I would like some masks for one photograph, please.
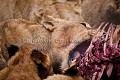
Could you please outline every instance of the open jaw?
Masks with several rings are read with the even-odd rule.
[[[77,66],[78,68],[78,66],[76,62],[77,62],[83,57],[86,50],[89,46],[91,41],[91,39],[87,39],[89,40],[86,40],[82,42],[77,45],[69,52],[68,65],[69,67],[64,69],[63,72],[63,74],[65,74],[73,76],[78,74]]]
[[[76,60],[80,60],[84,55],[85,52],[89,46],[91,41],[91,39],[87,39],[89,40],[86,40],[78,44],[78,45],[74,47],[75,48],[71,50],[69,54],[69,58],[68,63],[69,67],[72,63],[72,61]]]
[[[115,41],[117,42],[113,42],[113,36],[116,29],[116,26],[112,24],[104,23],[102,23],[99,27],[95,36],[90,40],[83,41],[83,42],[78,45],[71,51],[70,50],[68,64],[71,68],[71,63],[72,65],[74,61],[76,63],[77,67],[76,67],[80,75],[81,76],[85,78],[85,80],[104,80],[108,79],[113,80],[119,80],[120,78],[120,47],[120,37],[117,38],[119,39]]]

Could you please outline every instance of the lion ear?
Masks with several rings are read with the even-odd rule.
[[[40,78],[44,79],[45,78],[50,74],[52,74],[53,70],[52,72],[52,68],[49,55],[48,53],[43,53],[37,49],[34,49],[31,54],[31,58],[35,63],[37,67]]]
[[[43,25],[46,29],[52,32],[57,28],[55,27],[54,23],[49,21],[50,22],[44,22]]]
[[[81,22],[83,23],[79,23],[85,26],[86,28],[91,29],[92,27],[86,22]]]
[[[19,47],[15,45],[6,45],[6,48],[9,55],[9,59],[10,58],[15,55],[15,54],[19,49]]]

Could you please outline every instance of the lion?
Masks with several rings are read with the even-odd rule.
[[[53,68],[54,72],[57,73],[61,73],[64,69],[69,67],[68,64],[69,55],[71,51],[72,50],[79,44],[83,42],[88,40],[89,43],[90,37],[91,39],[93,32],[94,34],[95,29],[91,28],[90,25],[84,22],[82,23],[74,21],[68,21],[64,19],[62,19],[51,17],[49,15],[49,19],[50,17],[52,21],[46,21],[42,24],[33,23],[33,22],[22,19],[13,19],[2,22],[1,21],[2,32],[2,36],[1,47],[3,52],[6,53],[6,47],[12,44],[17,46],[19,47],[24,44],[27,43],[33,44],[37,46],[40,46],[43,52],[47,52],[49,53]],[[6,54],[6,57],[7,55],[9,60],[11,53],[10,55]],[[88,42],[87,44],[89,44]],[[14,52],[13,53],[14,55]]]
[[[96,28],[92,28],[90,25],[85,22],[84,22],[68,21],[64,19],[55,18],[51,16],[48,17],[51,18],[52,21],[50,21],[48,22],[52,24],[52,26],[46,25],[45,27],[52,32],[51,37],[51,48],[50,53],[52,54],[50,54],[53,65],[53,69],[55,73],[62,73],[60,72],[64,71],[64,69],[69,67],[68,63],[69,61],[69,56],[72,50],[83,42],[86,41],[84,45],[88,45],[84,48],[86,49],[89,46],[90,40],[95,32],[96,32]]]
[[[51,45],[49,39],[50,41],[51,32],[49,31],[41,25],[40,24],[29,21],[22,19],[9,19],[11,20],[4,21],[0,23],[1,31],[1,37],[2,35],[1,42],[1,51],[4,52],[4,55],[5,53],[8,59],[10,57],[8,56],[10,55],[6,54],[6,45],[7,46],[12,44],[15,45],[19,47],[26,43],[28,43],[33,44],[37,46],[37,45],[41,47],[43,51],[48,52],[51,47],[50,47]]]
[[[74,11],[75,5],[74,7],[74,2],[75,4],[78,3],[79,0],[74,0],[76,1],[72,0],[8,0],[10,1],[5,0],[1,0],[0,3],[1,4],[0,7],[1,7],[0,10],[0,22],[3,21],[10,19],[16,19],[20,18],[28,20],[35,22],[38,22],[38,17],[40,20],[42,14],[43,15],[53,15],[55,17],[61,18],[69,20],[80,20],[80,18],[81,16],[77,13]],[[64,11],[61,10],[65,9],[64,10]],[[39,17],[37,16],[38,14],[39,16]],[[43,10],[45,11],[42,11]]]
[[[16,53],[11,57],[7,63],[6,67],[1,70],[0,73],[0,79],[3,80],[22,80],[20,79],[25,80],[40,80],[45,78],[49,75],[52,75],[53,73],[51,63],[50,58],[48,53],[43,53],[40,48],[30,44],[25,44],[21,46],[17,52],[16,50]]]

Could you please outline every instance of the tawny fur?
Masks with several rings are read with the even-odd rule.
[[[33,22],[22,19],[12,19],[10,20],[4,21],[0,23],[0,27],[2,27],[2,33],[1,31],[2,35],[1,33],[2,37],[1,44],[0,48],[1,47],[3,52],[7,51],[6,50],[5,44],[7,46],[13,44],[13,45],[17,45],[18,47],[26,43],[28,43],[40,46],[44,53],[44,50],[46,53],[46,51],[48,52],[50,48],[50,35],[51,33],[43,27],[44,26],[36,23],[33,23]]]
[[[23,45],[17,53],[8,61],[7,66],[8,67],[6,67],[2,70],[0,72],[0,79],[5,80],[41,80],[39,76],[39,74],[37,68],[38,67],[32,59],[32,56],[31,55],[33,50],[37,48],[38,47],[36,47],[32,45],[27,44]],[[51,67],[50,59],[48,55],[46,59],[47,61],[44,63],[43,63],[46,68],[50,70],[47,71],[51,71],[52,68]],[[50,72],[49,74],[51,74]]]
[[[85,26],[82,24],[78,22],[62,20],[57,19],[59,21],[57,22],[55,24],[53,20],[53,22],[55,29],[53,30],[51,38],[51,47],[52,47],[51,51],[52,55],[51,53],[51,59],[54,65],[54,63],[57,63],[62,66],[58,67],[57,68],[57,69],[61,69],[62,72],[65,68],[69,67],[68,66],[68,59],[69,53],[74,47],[82,42],[91,38],[91,35],[94,30],[95,29],[90,29]],[[56,22],[56,18],[55,20]],[[56,66],[55,64],[54,66]]]
[[[78,22],[74,21],[68,21],[64,19],[63,20],[58,18],[59,19],[54,19],[53,17],[53,21],[49,22],[54,25],[47,28],[46,27],[45,25],[42,25],[21,19],[14,19],[3,22],[1,22],[2,32],[2,48],[3,52],[6,52],[5,44],[8,45],[12,44],[15,45],[20,46],[26,43],[35,44],[33,45],[40,46],[43,52],[45,52],[46,51],[50,53],[50,56],[53,66],[59,66],[54,70],[58,69],[62,69],[61,71],[68,67],[67,61],[68,61],[69,52],[77,45],[82,42],[82,41],[87,40],[91,38],[91,35],[94,30],[95,29],[90,29],[84,25]],[[54,28],[53,30],[50,28]],[[49,23],[48,25],[50,25]]]
[[[84,80],[82,77],[78,76],[72,76],[62,75],[56,74],[58,75],[54,74],[56,75],[50,76],[46,79],[44,80]]]
[[[119,20],[120,18],[120,1],[118,0],[88,0],[90,1],[86,0],[8,0],[10,1],[5,0],[1,0],[0,3],[0,21],[4,21],[10,19],[16,19],[21,18],[35,22],[48,21],[46,17],[48,15],[58,18],[75,21],[83,21],[88,22],[91,26],[95,25],[99,25],[100,23],[104,21],[107,22],[112,22],[116,24],[120,24]],[[77,2],[77,6],[76,4]]]
[[[28,20],[35,22],[41,22],[41,20],[45,19],[45,21],[47,20],[46,15],[51,15],[51,16],[63,19],[70,20],[81,21],[81,14],[80,16],[79,12],[81,13],[80,7],[76,7],[76,3],[79,3],[79,0],[74,0],[76,1],[72,0],[8,0],[10,1],[5,0],[1,0],[0,3],[1,4],[0,7],[1,7],[0,10],[0,22],[3,21],[10,19],[16,19],[20,18]],[[76,10],[77,8],[77,12]]]
[[[19,46],[23,45],[25,43],[29,43],[37,45],[35,46],[39,46],[42,48],[43,52],[45,51],[50,52],[50,56],[52,60],[53,66],[57,63],[59,63],[57,69],[61,69],[61,71],[68,67],[68,63],[67,65],[68,60],[69,52],[78,44],[85,40],[87,40],[91,38],[92,33],[91,29],[85,28],[85,26],[81,24],[80,25],[81,21],[85,21],[89,23],[91,25],[97,25],[103,21],[107,21],[119,24],[119,11],[120,13],[119,7],[120,9],[119,5],[114,2],[119,0],[105,0],[107,1],[101,0],[78,0],[78,1],[80,5],[76,5],[76,1],[74,4],[74,0],[67,0],[65,3],[57,2],[54,3],[53,0],[7,0],[1,0],[0,2],[1,6],[0,11],[0,21],[3,21],[0,24],[0,40],[2,44],[0,46],[2,49],[2,51],[6,53],[5,44],[8,45],[13,44]],[[44,22],[49,22],[47,21],[53,22],[53,25],[49,27],[45,27]],[[57,18],[58,22],[55,22],[55,21],[48,18],[49,15],[54,17]],[[17,18],[24,18],[22,19],[15,19]],[[61,23],[61,17],[63,21]],[[4,21],[5,20],[7,20],[8,21]],[[81,14],[82,11],[82,16]],[[12,19],[10,20],[7,19]],[[27,20],[22,20],[25,19]],[[36,22],[38,23],[33,23]],[[5,71],[7,70],[6,68]]]

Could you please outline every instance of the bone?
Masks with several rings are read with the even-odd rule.
[[[98,28],[95,34],[99,34],[98,33],[101,29],[102,27],[105,23],[106,22],[102,22]],[[92,40],[94,40],[97,36],[98,35],[95,35]]]
[[[91,41],[90,45],[86,51],[87,52],[91,50],[92,49],[92,45],[93,41],[95,41],[98,36],[99,35],[94,35]],[[100,32],[102,27],[105,23],[106,22],[102,22],[98,28],[95,34],[98,34]],[[107,26],[109,24],[107,23],[105,26]]]
[[[113,25],[112,25],[110,33],[110,44],[112,47],[113,43],[113,36],[115,31],[115,27],[117,26]]]
[[[105,41],[106,41],[108,40],[109,34],[112,24],[110,24],[110,28],[109,26],[108,30],[106,34]],[[106,48],[106,42],[104,43],[104,49],[103,47],[104,51],[104,55],[106,55],[106,50],[105,52]]]
[[[105,31],[105,29],[108,25],[110,23],[106,23],[104,27],[102,28],[99,36],[102,36]]]

